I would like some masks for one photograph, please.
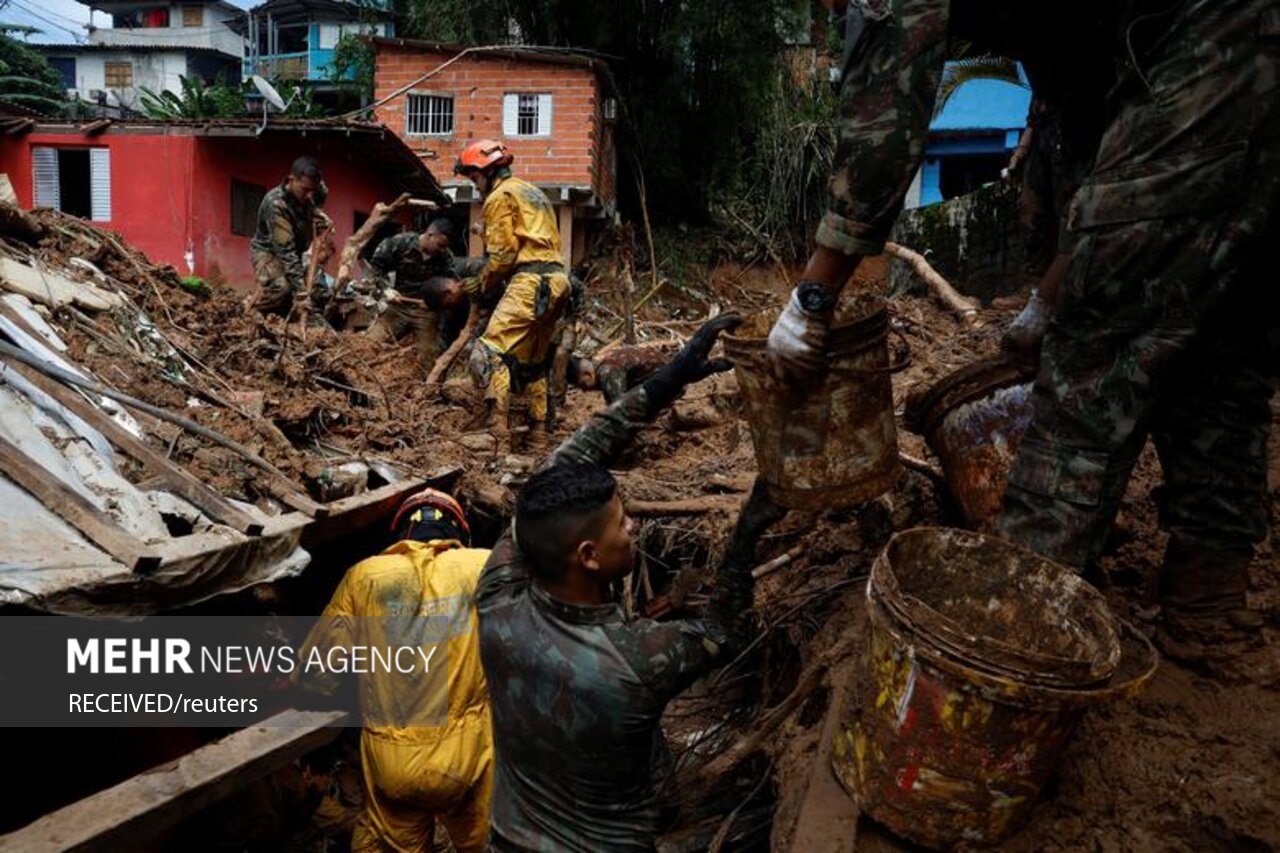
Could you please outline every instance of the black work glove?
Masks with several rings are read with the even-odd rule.
[[[678,398],[686,386],[733,367],[732,363],[726,359],[712,359],[708,357],[722,331],[735,329],[743,323],[743,318],[735,314],[724,314],[704,323],[671,361],[642,384],[648,403],[648,416],[651,418]]]
[[[727,547],[723,564],[726,569],[749,572],[756,563],[756,550],[759,539],[768,529],[787,515],[788,510],[772,500],[763,478],[757,476],[751,493],[742,507]]]

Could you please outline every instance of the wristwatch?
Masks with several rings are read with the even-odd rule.
[[[820,315],[829,314],[835,307],[836,299],[827,292],[823,284],[812,281],[802,281],[796,287],[796,295],[801,308],[808,313]]]

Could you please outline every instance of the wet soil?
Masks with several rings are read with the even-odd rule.
[[[347,459],[384,460],[414,473],[449,465],[465,467],[461,493],[499,528],[502,511],[493,496],[505,492],[503,459],[472,423],[481,399],[460,374],[441,389],[428,389],[412,348],[373,344],[351,333],[289,328],[244,309],[244,293],[217,287],[208,298],[180,291],[171,270],[140,275],[132,258],[105,252],[97,262],[131,287],[133,300],[188,357],[180,380],[163,378],[165,359],[137,344],[136,315],[53,318],[76,358],[105,382],[157,405],[168,406],[247,445],[302,482]],[[1269,620],[1256,645],[1237,649],[1239,678],[1230,682],[1165,660],[1140,698],[1087,713],[1045,801],[1029,825],[1002,847],[1009,850],[1268,850],[1280,845],[1280,690],[1275,679],[1280,623],[1280,574],[1269,542],[1253,564],[1251,601]],[[672,705],[667,730],[678,756],[700,742],[703,761],[749,729],[754,711],[778,704],[819,661],[836,668],[857,666],[862,640],[866,576],[873,558],[896,529],[957,522],[936,480],[908,470],[886,496],[857,509],[792,514],[762,541],[760,562],[793,551],[796,559],[757,582],[756,607],[762,634],[750,653],[751,672],[735,671]],[[706,513],[642,518],[636,535],[643,556],[627,600],[638,613],[669,599],[697,605],[729,531],[736,499],[749,489],[756,465],[734,377],[726,373],[697,386],[645,431],[617,469],[626,499],[660,501],[725,494],[731,496]],[[979,325],[965,326],[926,297],[891,299],[892,325],[913,363],[893,380],[896,405],[943,376],[997,350],[1000,333],[1020,306],[1015,298],[979,312]],[[1115,612],[1145,627],[1143,607],[1164,546],[1149,493],[1160,480],[1158,462],[1148,449],[1134,473],[1104,567],[1112,584],[1104,591]],[[764,743],[769,765],[748,763],[726,790],[755,790],[761,774],[770,771],[778,802],[773,827],[774,849],[784,849],[805,790],[831,690],[829,676]],[[712,306],[746,312],[781,303],[788,283],[767,270],[720,267],[692,290],[657,296],[636,319],[639,339],[680,341]],[[269,504],[253,470],[233,453],[147,420],[148,431],[178,460],[226,494]],[[600,348],[620,314],[607,296],[592,296],[584,353]],[[602,405],[599,395],[570,389],[556,433],[565,436]],[[875,258],[860,269],[856,287],[881,290],[883,266]],[[923,441],[903,428],[899,417],[900,450],[929,461]],[[1280,447],[1273,431],[1272,525],[1280,496]],[[84,250],[55,235],[41,249],[56,258]],[[868,829],[859,849],[902,849]]]

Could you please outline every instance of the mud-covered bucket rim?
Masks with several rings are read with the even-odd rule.
[[[904,408],[904,425],[914,433],[928,437],[946,417],[951,412],[964,404],[986,396],[996,391],[1032,381],[1035,375],[1035,368],[1018,362],[1007,356],[993,356],[967,365],[948,374],[921,391],[908,395]]]
[[[1035,552],[991,534],[940,526],[921,526],[896,533],[874,560],[868,584],[868,597],[876,600],[914,642],[975,671],[980,670],[1001,678],[1010,678],[1027,683],[1073,690],[1103,684],[1118,670],[1120,655],[1118,626],[1102,595],[1063,566]],[[975,632],[972,625],[965,625],[927,601],[904,590],[897,575],[894,558],[920,541],[946,543],[965,549],[997,549],[1018,560],[1039,565],[1067,583],[1073,600],[1080,602],[1072,611],[1078,615],[1077,626],[1101,642],[1102,655],[1075,657],[1037,650]]]
[[[954,680],[958,686],[967,685],[991,701],[1030,709],[1055,711],[1099,706],[1136,696],[1150,680],[1158,668],[1159,656],[1153,644],[1142,632],[1127,620],[1117,619],[1121,653],[1115,675],[1105,684],[1079,688],[1052,687],[1027,683],[975,669],[919,644],[905,634],[896,620],[884,610],[880,602],[868,595],[869,628],[887,633],[901,652],[916,662],[940,671]]]

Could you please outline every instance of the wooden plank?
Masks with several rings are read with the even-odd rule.
[[[0,837],[0,850],[38,853],[69,850],[115,850],[136,849],[182,820],[338,737],[346,713],[289,710],[276,715],[262,725],[249,727],[199,749],[171,763],[146,772],[47,815],[14,832]]]
[[[263,522],[238,509],[210,487],[135,436],[100,409],[71,388],[15,360],[5,359],[7,363],[35,386],[101,433],[121,451],[144,465],[149,472],[163,483],[165,489],[185,499],[216,521],[248,535],[259,535],[264,530]]]
[[[44,506],[70,524],[114,559],[136,572],[151,572],[161,564],[161,557],[148,545],[121,527],[110,517],[73,489],[69,487],[6,439],[0,437],[0,472],[38,499]]]
[[[812,764],[806,789],[789,849],[793,853],[851,853],[857,846],[859,811],[857,805],[836,779],[831,766],[832,751],[850,689],[852,668],[846,660],[845,665],[832,668],[829,704],[822,728],[818,748]]]
[[[307,549],[312,549],[327,542],[359,533],[374,525],[388,520],[406,497],[428,485],[429,481],[417,478],[383,486],[366,493],[342,499],[325,506],[332,513],[329,517],[309,526],[304,533],[300,544]]]
[[[260,484],[266,492],[292,509],[301,512],[314,519],[324,519],[333,514],[330,507],[316,502],[296,489],[291,482],[267,475],[266,479]]]

